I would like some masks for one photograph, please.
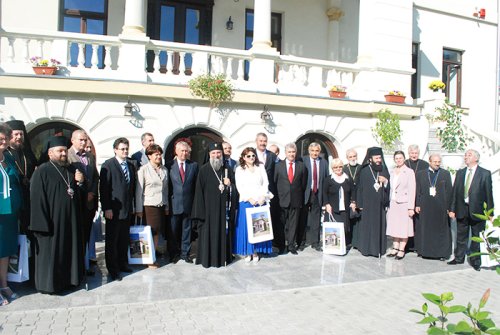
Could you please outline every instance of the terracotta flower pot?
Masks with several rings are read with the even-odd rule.
[[[329,91],[329,96],[333,98],[345,98],[346,94],[346,92],[334,91]]]
[[[42,66],[34,66],[33,69],[36,75],[52,75],[56,72],[57,68],[58,67]]]
[[[385,95],[385,98],[386,102],[395,103],[404,104],[406,96],[392,95]]]

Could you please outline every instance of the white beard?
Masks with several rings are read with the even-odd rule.
[[[217,171],[221,169],[223,163],[222,159],[212,158],[210,158],[210,164],[215,171]]]

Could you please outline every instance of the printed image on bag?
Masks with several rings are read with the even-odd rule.
[[[271,217],[269,205],[265,205],[258,207],[251,207],[246,209],[247,223],[247,227],[248,239],[250,243],[258,243],[271,240],[274,238],[273,234]]]
[[[129,264],[152,264],[156,261],[155,253],[155,249],[153,243],[151,228],[150,226],[130,226],[128,258]]]
[[[29,244],[26,235],[18,235],[18,250],[16,255],[11,255],[8,266],[7,280],[11,282],[23,282],[29,280],[29,275],[28,254]]]
[[[330,214],[323,216],[322,228],[323,227],[322,233],[323,249],[323,254],[345,255],[346,253],[345,233],[344,228],[344,222],[336,222]],[[334,222],[328,222],[324,220],[329,220]]]

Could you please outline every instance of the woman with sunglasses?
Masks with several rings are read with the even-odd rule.
[[[268,178],[263,164],[259,163],[255,148],[248,147],[243,150],[239,159],[240,166],[236,167],[235,178],[236,184],[240,197],[240,201],[233,242],[233,253],[240,255],[245,256],[245,262],[259,263],[259,253],[264,254],[268,254],[272,252],[272,240],[254,244],[249,243],[248,238],[246,213],[246,209],[251,207],[263,205],[270,200],[273,196],[268,190]]]
[[[346,173],[343,172],[343,163],[341,159],[335,158],[332,162],[331,166],[333,172],[327,180],[323,187],[323,204],[327,212],[338,222],[343,222],[346,235],[350,233],[349,213],[350,207],[354,212],[356,206],[352,198],[354,195],[352,191],[353,189],[353,180],[348,177]]]

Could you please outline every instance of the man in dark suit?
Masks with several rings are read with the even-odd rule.
[[[277,188],[277,192],[281,209],[281,216],[285,229],[284,233],[288,247],[288,251],[297,256],[296,243],[297,227],[301,209],[304,203],[304,195],[307,184],[307,171],[303,163],[295,160],[297,149],[295,143],[290,143],[285,146],[285,153],[286,159],[280,162],[276,165],[274,178]]]
[[[198,172],[198,164],[187,159],[191,149],[185,141],[181,141],[176,144],[175,148],[176,158],[166,164],[169,173],[170,207],[172,214],[170,224],[167,224],[167,243],[170,261],[174,263],[180,258],[189,263],[193,263],[190,256],[192,223],[190,217],[194,195],[194,191]]]
[[[264,164],[269,183],[268,188],[270,192],[275,196],[270,202],[271,219],[273,228],[274,235],[273,246],[279,249],[281,254],[285,249],[285,240],[283,223],[281,221],[281,210],[276,185],[274,181],[275,167],[277,158],[276,154],[269,150],[267,150],[268,138],[265,133],[258,133],[256,136],[256,151],[260,163]]]
[[[464,160],[466,167],[458,171],[456,175],[452,193],[452,202],[449,217],[457,219],[457,245],[454,253],[456,257],[451,261],[447,263],[451,265],[460,264],[464,263],[469,233],[470,228],[473,237],[479,236],[479,233],[485,229],[485,222],[475,217],[474,214],[483,214],[483,205],[485,202],[488,209],[494,208],[492,189],[492,180],[490,171],[478,166],[480,155],[476,150],[470,149],[465,152]],[[480,255],[468,258],[470,264],[475,270],[480,271],[481,261]],[[480,252],[480,246],[478,242],[471,241],[470,248],[471,253]]]
[[[112,280],[122,280],[120,272],[133,272],[128,265],[127,252],[129,244],[129,229],[133,216],[134,209],[133,207],[136,181],[136,167],[128,157],[129,143],[128,139],[122,137],[115,140],[113,144],[115,156],[107,160],[102,164],[100,174],[100,199],[106,222],[105,249],[106,266]]]
[[[229,168],[234,172],[237,166],[239,165],[237,161],[231,158],[232,151],[232,147],[230,143],[228,142],[222,142],[223,152],[224,165]]]
[[[87,246],[90,238],[90,234],[95,214],[98,207],[98,189],[99,175],[97,170],[95,157],[89,152],[85,151],[88,140],[88,136],[86,132],[82,130],[75,130],[72,134],[71,141],[72,145],[68,151],[68,161],[80,171],[84,174],[87,192],[86,199],[86,205],[83,209],[84,217],[82,221],[83,223],[83,241],[85,246]],[[89,268],[86,271],[87,275],[94,275],[94,271]]]
[[[149,162],[148,158],[145,152],[146,148],[150,145],[155,143],[154,137],[151,133],[147,132],[141,135],[141,143],[143,147],[142,149],[134,153],[131,157],[131,159],[137,162],[136,164],[137,168],[139,168],[144,165],[148,164]]]
[[[321,210],[323,198],[323,184],[329,173],[328,165],[327,161],[320,156],[321,148],[320,143],[313,142],[308,146],[309,156],[304,156],[302,160],[307,170],[307,185],[304,196],[304,209],[306,220],[298,223],[298,235],[301,240],[306,236],[306,242],[314,249],[318,251],[323,251],[319,242],[321,221]],[[299,251],[306,246],[303,244],[299,244]]]

